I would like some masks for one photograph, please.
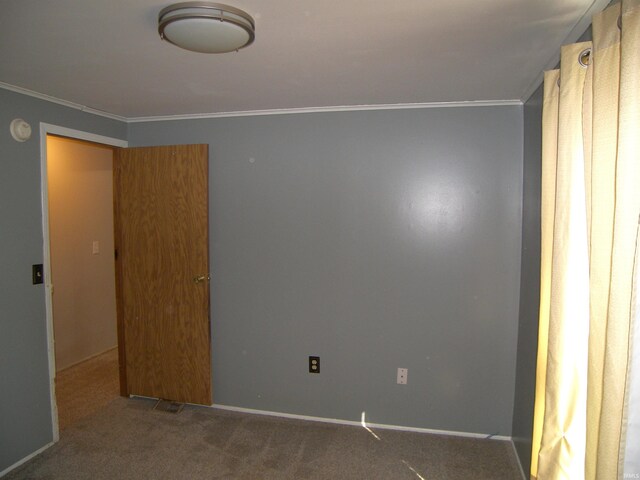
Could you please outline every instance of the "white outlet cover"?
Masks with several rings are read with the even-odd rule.
[[[397,375],[397,384],[407,384],[408,378],[408,369],[406,368],[398,368]]]

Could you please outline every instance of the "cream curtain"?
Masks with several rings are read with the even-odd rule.
[[[625,442],[625,450],[622,471],[627,473],[628,478],[633,478],[633,474],[640,473],[640,291],[637,286],[640,282],[640,249],[636,246],[636,259],[634,279],[634,298],[632,302],[632,314],[633,322],[631,332],[631,355],[628,375],[629,385],[625,402],[625,411],[627,415],[623,435]],[[635,476],[640,479],[640,474]]]
[[[640,218],[640,0],[623,0],[593,18],[593,41],[562,47],[560,70],[545,72],[543,120],[541,295],[536,396],[531,476],[540,480],[640,478],[640,471],[626,471],[635,468],[628,456],[637,453],[637,417],[633,412],[640,410],[637,396],[639,367],[633,360],[640,345],[635,346],[636,286],[634,275]]]

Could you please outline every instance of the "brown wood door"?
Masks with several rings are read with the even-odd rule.
[[[208,202],[208,145],[171,146],[117,149],[114,156],[114,208],[119,339],[120,343],[121,389],[122,394],[154,397],[175,401],[211,405],[210,323],[209,314]]]

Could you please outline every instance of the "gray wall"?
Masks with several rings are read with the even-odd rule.
[[[523,126],[521,106],[505,106],[287,115],[138,123],[128,125],[130,146],[181,143],[210,143],[210,246],[213,277],[211,285],[214,402],[218,404],[359,421],[364,411],[369,422],[502,435],[511,435],[514,392],[520,273]],[[321,375],[307,374],[308,355],[321,355]],[[409,368],[408,386],[396,386],[396,368]]]
[[[521,265],[518,350],[516,376],[515,401],[513,415],[513,440],[521,463],[526,473],[530,468],[533,425],[533,413],[535,394],[535,382],[537,351],[538,323],[540,288],[540,215],[542,102],[543,90],[541,85],[524,105],[524,131],[522,233],[522,260]]]
[[[504,435],[511,435],[515,374],[521,235],[523,108],[507,106],[289,115],[130,124],[129,144],[210,143],[210,155],[213,364],[215,403],[359,421],[364,410],[368,422]],[[0,472],[52,440],[43,287],[30,284],[30,264],[42,262],[42,228],[38,126],[40,121],[119,138],[127,138],[127,125],[0,89],[0,147],[3,173],[0,177],[0,316],[0,390],[10,393],[0,405]],[[23,144],[14,142],[6,127],[14,117],[23,117],[34,126],[34,138]],[[321,355],[322,374],[307,373],[307,355]],[[395,378],[397,367],[409,367],[409,385],[397,386]]]
[[[40,170],[39,121],[118,138],[126,138],[125,124],[0,89],[0,315],[0,391],[4,394],[0,406],[0,472],[49,442],[52,438],[49,387],[44,292],[43,285],[31,286],[31,265],[43,262],[43,247]],[[14,141],[9,132],[9,124],[15,117],[21,117],[32,125],[33,137],[23,144]]]

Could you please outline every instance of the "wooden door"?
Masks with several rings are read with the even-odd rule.
[[[184,145],[176,146],[117,149],[114,156],[114,208],[119,339],[121,343],[121,390],[123,394],[146,396],[181,402],[211,405],[210,326],[209,316],[208,201],[208,145]]]

